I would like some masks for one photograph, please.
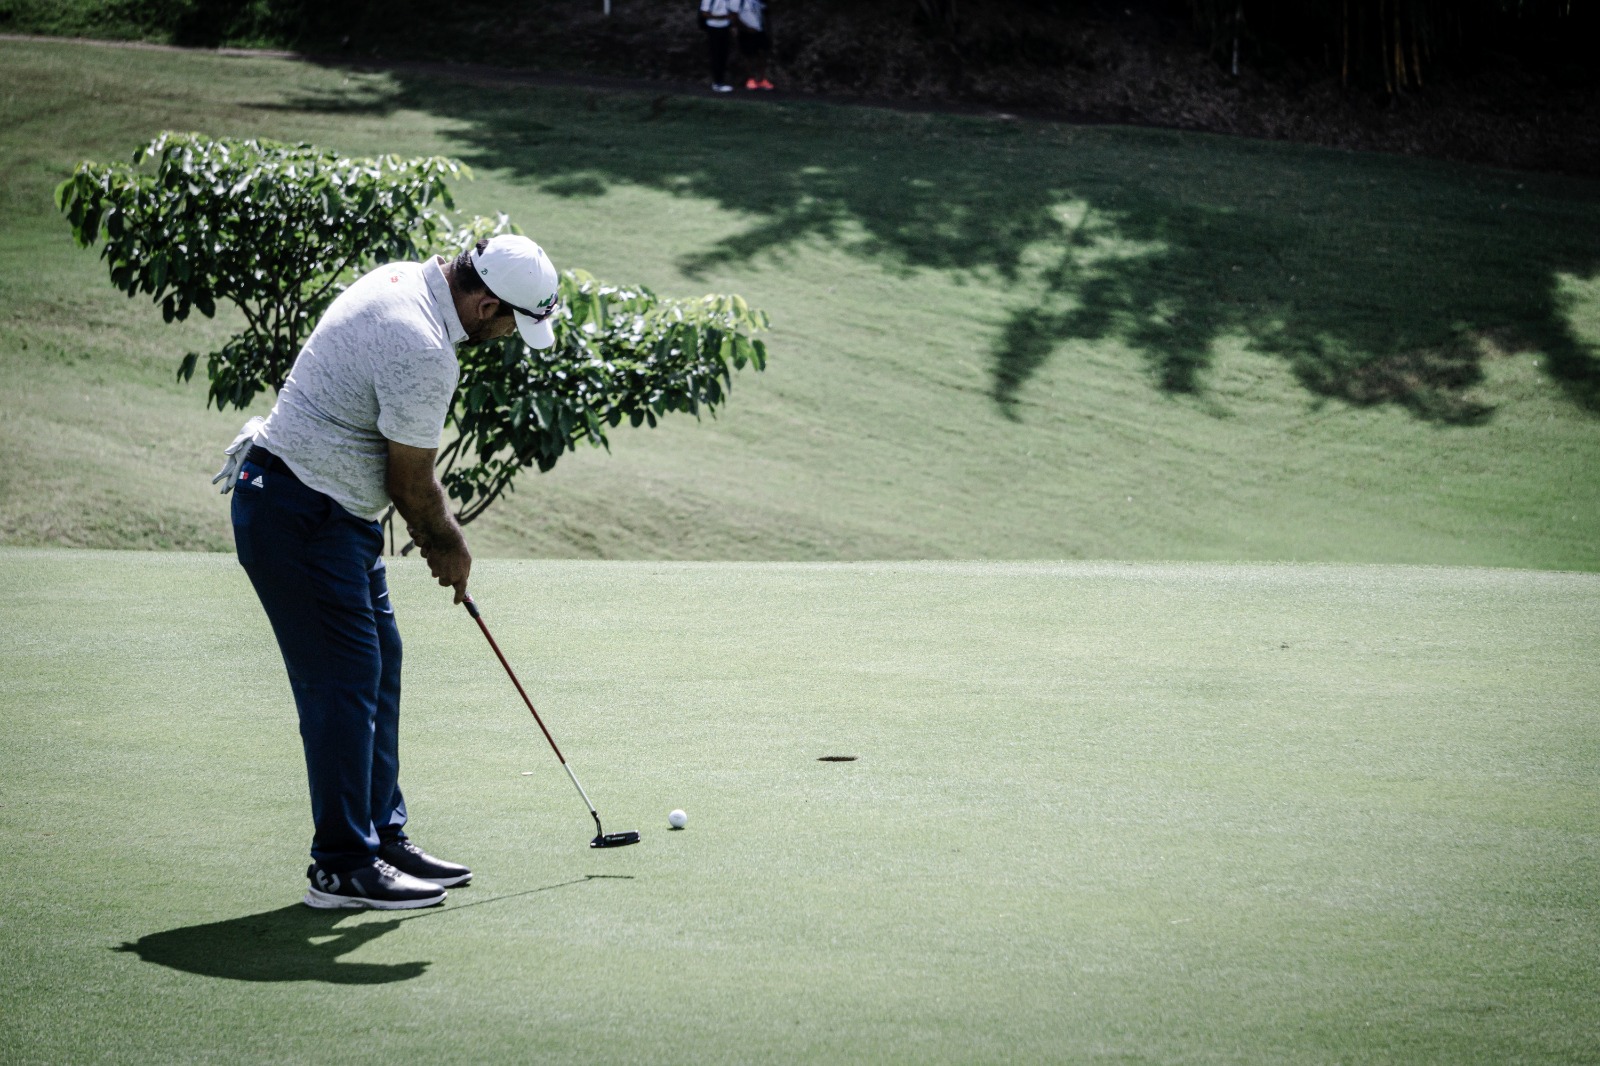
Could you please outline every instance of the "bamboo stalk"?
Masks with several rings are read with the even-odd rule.
[[[1378,62],[1384,73],[1385,87],[1389,96],[1394,96],[1396,91],[1393,79],[1393,71],[1389,61],[1389,48],[1387,24],[1382,0],[1378,0],[1377,27],[1379,40],[1378,57]]]
[[[1240,0],[1237,6],[1233,22],[1232,74],[1236,78],[1239,74],[1240,35],[1244,19],[1244,2]]]
[[[1402,26],[1399,0],[1394,0],[1393,17],[1393,55],[1397,86],[1403,91],[1407,84],[1404,49],[1402,38]]]
[[[1342,53],[1341,86],[1348,89],[1350,68],[1350,0],[1343,0],[1342,39]]]
[[[1420,28],[1413,22],[1411,43],[1412,51],[1412,69],[1415,83],[1418,88],[1423,86],[1422,64],[1419,46]]]

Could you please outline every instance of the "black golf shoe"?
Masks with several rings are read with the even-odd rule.
[[[439,887],[452,887],[468,883],[472,876],[471,870],[464,866],[439,859],[428,854],[407,839],[380,844],[378,856],[381,861],[412,877]]]
[[[412,909],[431,906],[444,902],[447,894],[440,886],[409,875],[380,859],[370,866],[343,873],[328,870],[314,863],[307,870],[309,886],[303,900],[306,905],[320,909]]]

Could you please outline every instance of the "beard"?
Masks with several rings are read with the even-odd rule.
[[[468,329],[465,322],[461,323],[468,333],[464,343],[475,345],[485,344],[514,334],[516,330],[514,314],[508,313],[480,319]]]
[[[473,329],[468,332],[465,343],[475,345],[480,345],[511,336],[515,331],[514,323],[511,329],[504,328],[504,324],[509,319],[496,318],[485,320],[477,324]]]

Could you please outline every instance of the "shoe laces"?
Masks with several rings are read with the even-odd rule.
[[[380,876],[389,879],[394,879],[400,877],[400,871],[392,865],[380,859],[376,859],[374,864]]]

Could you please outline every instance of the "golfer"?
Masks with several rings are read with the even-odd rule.
[[[469,868],[429,856],[406,836],[407,811],[398,780],[398,721],[401,687],[401,641],[387,587],[380,518],[393,503],[434,576],[461,603],[466,593],[472,558],[435,473],[435,456],[459,374],[455,345],[503,338],[515,327],[533,348],[550,348],[559,278],[541,247],[525,237],[501,234],[454,258],[382,266],[356,281],[331,304],[299,354],[268,418],[246,424],[220,477],[233,488],[232,516],[237,554],[272,624],[295,698],[308,775],[314,831],[305,904],[319,908],[407,909],[440,903],[447,887],[470,881]]]

